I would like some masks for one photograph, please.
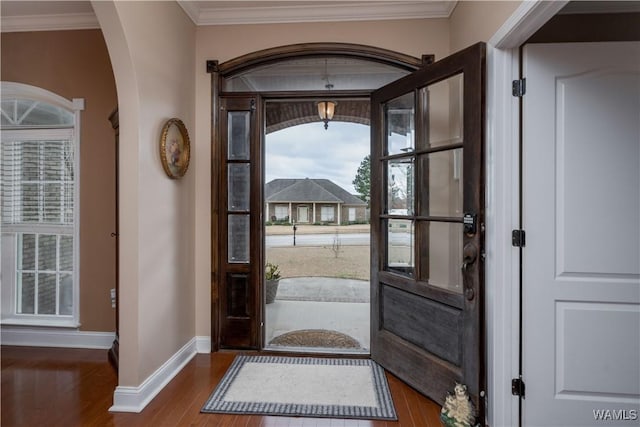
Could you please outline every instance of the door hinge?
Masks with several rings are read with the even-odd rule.
[[[523,79],[513,80],[512,83],[512,95],[515,97],[522,97],[526,92],[526,79],[522,78]]]
[[[522,379],[523,378],[516,378],[512,379],[512,395],[516,396],[525,397],[525,384]]]
[[[512,233],[512,246],[517,247],[524,247],[525,245],[525,232],[526,231],[522,230],[517,229],[519,230],[513,230]]]

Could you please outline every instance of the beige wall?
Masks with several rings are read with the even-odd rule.
[[[110,114],[117,105],[115,82],[105,42],[101,30],[1,33],[2,59],[1,79],[41,87],[68,99],[85,98],[85,109],[81,114],[80,165],[80,313],[81,331],[115,331],[115,310],[111,307],[110,289],[115,287],[115,239],[109,235],[115,231],[115,143],[114,132],[108,120]]]
[[[520,1],[459,1],[450,17],[450,50],[452,53],[476,43],[480,41],[488,41],[512,14],[522,2]]]
[[[316,42],[341,42],[368,45],[393,50],[418,57],[424,54],[435,54],[438,60],[448,53],[449,24],[447,19],[416,19],[411,20],[360,21],[348,22],[273,24],[239,25],[225,25],[198,27],[197,34],[197,43],[198,59],[203,58],[203,62],[198,62],[199,67],[196,71],[204,71],[204,59],[214,59],[223,62],[245,54],[272,47],[299,43]]]
[[[196,336],[210,336],[211,308],[210,280],[211,274],[210,210],[211,196],[210,184],[211,134],[211,79],[205,68],[206,60],[217,60],[222,62],[263,49],[299,43],[316,42],[337,42],[361,44],[384,48],[419,57],[423,54],[435,54],[437,60],[447,55],[449,50],[449,24],[447,19],[418,19],[397,21],[284,24],[211,26],[197,28],[195,67],[196,87],[196,143],[194,160],[196,197],[195,204],[195,217],[197,233],[195,239],[196,319]]]
[[[162,127],[168,118],[177,117],[183,120],[194,144],[194,92],[195,27],[176,2],[108,2],[96,1],[93,6],[105,36],[111,57],[118,90],[120,119],[120,198],[121,228],[120,361],[119,386],[138,386],[195,336],[195,300],[193,275],[194,201],[194,171],[192,167],[181,180],[171,180],[164,174],[159,155],[159,140]]]

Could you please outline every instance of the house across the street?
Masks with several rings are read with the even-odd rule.
[[[273,222],[282,221],[311,224],[315,223],[344,224],[366,221],[366,215],[367,204],[363,201],[328,179],[275,179],[266,184],[265,189],[266,219]]]

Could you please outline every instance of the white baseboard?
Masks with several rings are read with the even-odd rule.
[[[197,353],[197,338],[194,337],[152,374],[139,386],[135,387],[127,386],[117,386],[114,392],[114,405],[108,410],[111,412],[133,412],[137,413],[141,412],[152,399],[168,384]]]
[[[52,347],[80,348],[99,349],[109,349],[115,338],[115,333],[111,332],[96,332],[80,331],[75,329],[42,327],[25,327],[2,325],[1,330],[0,341],[2,345],[21,346]]]
[[[196,345],[197,353],[211,353],[211,337],[209,336],[197,336],[195,337],[196,341]]]

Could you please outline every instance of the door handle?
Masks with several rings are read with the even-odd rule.
[[[471,243],[467,243],[463,249],[463,261],[461,269],[464,273],[468,268],[468,267],[476,261],[478,252],[476,246]]]
[[[476,260],[478,255],[478,251],[476,246],[471,243],[467,243],[463,249],[463,261],[462,266],[463,280],[464,294],[466,299],[470,301],[474,299],[475,293],[473,285],[473,280],[468,276],[464,274],[468,271],[469,266],[473,264]]]

